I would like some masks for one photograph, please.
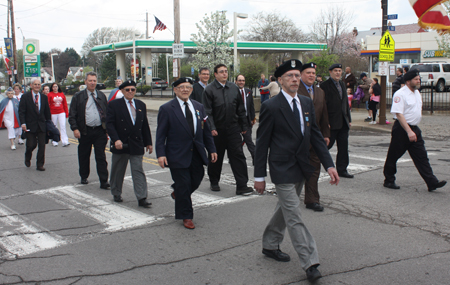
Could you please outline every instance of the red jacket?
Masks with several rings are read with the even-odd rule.
[[[62,93],[55,93],[52,91],[47,95],[51,114],[56,114],[65,113],[67,118],[69,113],[68,110],[67,103],[65,95],[61,92]]]

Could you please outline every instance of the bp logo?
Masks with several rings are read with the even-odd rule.
[[[26,47],[26,51],[31,54],[35,52],[35,47],[34,45],[30,43],[30,45],[29,43]]]

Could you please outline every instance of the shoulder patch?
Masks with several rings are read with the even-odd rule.
[[[395,103],[399,103],[401,100],[400,96],[396,96],[395,98],[394,96],[394,101]]]

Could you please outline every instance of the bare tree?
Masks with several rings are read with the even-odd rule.
[[[330,54],[334,53],[335,47],[339,40],[340,36],[348,30],[353,19],[353,12],[347,10],[341,6],[337,6],[331,5],[325,10],[321,10],[320,16],[317,20],[313,22],[311,29],[316,41],[326,41],[328,48]]]

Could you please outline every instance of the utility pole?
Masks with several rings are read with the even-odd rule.
[[[180,42],[180,9],[179,0],[174,0],[174,42],[175,44],[179,44]],[[174,77],[174,81],[175,81],[181,77],[180,70],[181,70],[180,65],[180,58],[175,59],[173,60],[176,61],[177,69],[178,69],[177,73],[177,77]]]
[[[8,8],[7,19],[7,36],[9,39],[10,35],[10,11],[9,13],[10,9],[10,0],[8,0],[8,1],[7,5],[8,3],[7,10]]]
[[[12,42],[13,44],[13,53],[14,69],[13,74],[14,72],[14,78],[16,83],[18,82],[17,73],[17,54],[16,50],[15,31],[14,17],[13,6],[13,0],[10,0],[10,4],[11,22]]]
[[[148,12],[146,12],[146,38],[147,40],[149,36],[148,35]]]
[[[382,75],[381,78],[380,82],[381,88],[380,109],[379,122],[380,125],[385,125],[386,123],[386,75]],[[388,0],[381,0],[382,16],[382,36],[383,36],[387,29],[387,25],[388,5]]]

